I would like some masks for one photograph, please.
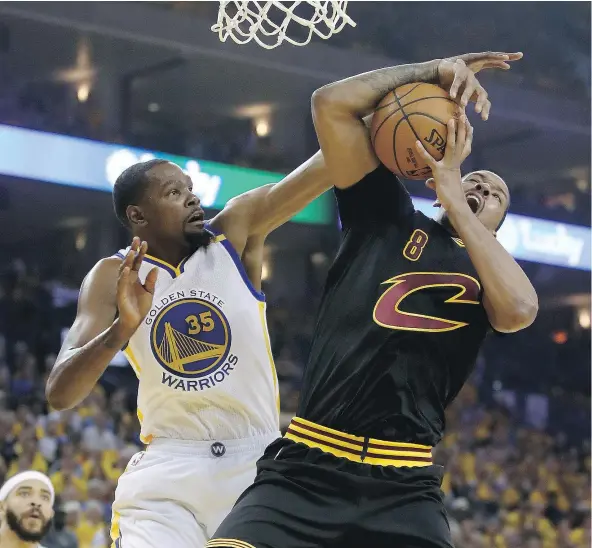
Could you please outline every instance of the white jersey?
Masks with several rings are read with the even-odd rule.
[[[147,255],[138,274],[142,282],[155,265],[159,270],[152,307],[124,351],[139,379],[138,414],[141,425],[141,440],[148,444],[155,438],[169,438],[191,440],[237,439],[279,431],[279,391],[267,328],[265,297],[251,285],[238,254],[224,235],[218,235],[207,248],[198,250],[175,267]],[[130,248],[118,252],[117,256],[124,257]]]

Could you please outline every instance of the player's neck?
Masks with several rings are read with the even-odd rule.
[[[192,252],[191,247],[189,243],[176,241],[174,242],[167,242],[145,238],[148,244],[148,255],[154,257],[171,265],[176,266]]]
[[[3,522],[0,528],[0,546],[3,548],[36,548],[40,547],[39,542],[27,542],[22,540],[11,530],[6,522]]]

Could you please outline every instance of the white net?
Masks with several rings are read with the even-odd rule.
[[[273,49],[285,41],[294,45],[303,46],[309,43],[313,34],[326,39],[339,32],[348,24],[355,27],[355,23],[346,13],[348,1],[336,1],[318,0],[283,2],[277,1],[221,0],[217,23],[212,26],[212,31],[217,32],[221,41],[225,42],[229,37],[238,44],[245,44],[254,39],[262,48]],[[294,23],[290,30],[292,36],[288,35],[290,23]]]

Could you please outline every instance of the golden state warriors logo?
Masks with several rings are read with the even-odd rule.
[[[185,298],[173,302],[162,308],[152,323],[151,344],[153,354],[161,366],[174,375],[187,378],[198,379],[212,374],[224,364],[230,348],[231,336],[229,324],[223,312],[212,303],[200,298]]]

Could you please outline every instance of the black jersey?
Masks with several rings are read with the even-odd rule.
[[[433,446],[442,438],[445,420],[444,410],[457,394],[471,372],[481,344],[490,327],[482,302],[482,287],[462,241],[454,237],[441,225],[414,209],[410,196],[398,179],[381,165],[357,184],[345,190],[335,191],[344,234],[342,244],[329,272],[302,386],[298,416],[344,432],[386,440],[413,442]]]

